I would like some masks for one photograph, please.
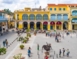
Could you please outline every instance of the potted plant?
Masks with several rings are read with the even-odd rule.
[[[20,45],[20,49],[24,49],[24,45]]]
[[[2,54],[6,54],[6,48],[0,48],[0,56]]]
[[[23,37],[19,37],[19,40],[17,41],[21,41],[25,39]]]
[[[29,37],[31,37],[31,34],[29,32]]]
[[[27,37],[25,37],[28,42],[29,38]]]
[[[14,59],[24,59],[26,58],[21,56],[23,55],[20,53],[18,54],[13,56]]]
[[[24,38],[23,43],[26,43],[28,41],[25,39]]]

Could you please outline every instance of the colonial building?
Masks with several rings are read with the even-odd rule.
[[[20,29],[24,28],[27,29],[28,28],[29,29],[33,28],[34,29],[39,29],[54,30],[77,30],[77,4],[56,4],[58,5],[54,4],[49,4],[48,3],[47,8],[42,9],[41,6],[38,8],[25,8],[22,10],[18,10],[14,12],[15,22],[15,27]]]
[[[0,34],[6,32],[6,31],[8,28],[8,21],[5,15],[5,12],[2,10],[0,10]]]

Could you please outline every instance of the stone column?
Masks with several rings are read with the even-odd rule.
[[[28,27],[27,25],[28,28],[26,29],[30,29],[30,22],[28,22]]]
[[[15,20],[15,28],[17,28],[17,22]]]
[[[55,21],[55,26],[54,30],[56,30],[56,23]]]
[[[50,29],[50,22],[48,22],[47,27],[49,31]]]
[[[43,22],[41,22],[41,25],[40,27],[43,31]]]
[[[60,23],[62,23],[61,26],[61,30],[63,30],[63,22]]]
[[[5,25],[6,29],[5,27],[6,31],[8,28],[8,23],[6,21],[6,27]]]
[[[19,29],[22,29],[23,27],[23,22],[19,22]]]
[[[68,23],[68,30],[72,30],[72,25],[71,21],[69,22]]]
[[[34,29],[36,30],[37,29],[36,26],[36,22],[34,22]]]

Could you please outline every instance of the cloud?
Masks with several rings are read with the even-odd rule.
[[[60,4],[58,3],[63,4],[61,3],[65,4],[69,3],[67,4],[72,3],[70,4],[75,3],[77,3],[77,0],[26,0],[28,1],[24,0],[0,0],[0,9],[4,9],[7,8],[11,10],[12,11],[25,8],[25,7],[29,7],[33,8],[41,6],[44,8],[46,7],[48,3],[55,4]]]

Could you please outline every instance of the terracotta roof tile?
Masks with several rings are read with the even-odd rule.
[[[65,4],[56,4],[58,5],[54,4],[48,4],[48,6],[68,6]]]
[[[77,6],[77,4],[56,4],[58,5],[54,4],[48,4],[48,6],[68,6],[66,5],[71,6]]]
[[[0,12],[5,12],[2,10],[0,10]]]

